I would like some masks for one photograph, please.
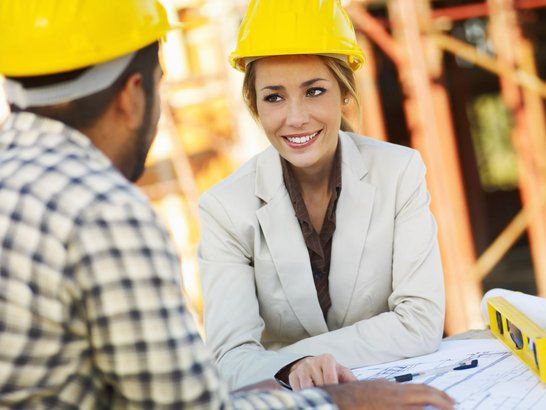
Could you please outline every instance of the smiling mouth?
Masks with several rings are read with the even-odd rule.
[[[299,136],[295,137],[284,137],[292,144],[298,144],[302,145],[307,143],[314,139],[315,137],[319,135],[322,130],[320,130],[308,135]]]

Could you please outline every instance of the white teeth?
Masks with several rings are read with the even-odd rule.
[[[306,136],[298,137],[287,137],[288,141],[294,144],[303,144],[308,142],[319,134],[318,130],[317,132],[314,133]]]

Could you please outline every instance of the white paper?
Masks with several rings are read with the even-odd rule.
[[[478,364],[476,368],[449,372],[438,375],[416,377],[411,383],[425,383],[445,391],[458,402],[456,409],[495,410],[546,410],[546,387],[533,372],[496,339],[474,339],[470,340],[443,341],[438,352],[427,355],[384,364],[363,367],[352,370],[359,380],[382,378],[391,378],[398,375],[432,369],[458,363],[465,360],[478,359]]]

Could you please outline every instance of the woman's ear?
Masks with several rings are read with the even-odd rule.
[[[349,107],[350,99],[347,93],[342,99],[341,112],[343,116],[347,117],[349,113]]]

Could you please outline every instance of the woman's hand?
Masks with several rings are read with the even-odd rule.
[[[289,384],[294,390],[298,390],[309,387],[336,384],[357,380],[351,370],[338,364],[331,354],[323,354],[318,356],[312,356],[306,357],[294,363],[290,368],[288,379]]]

